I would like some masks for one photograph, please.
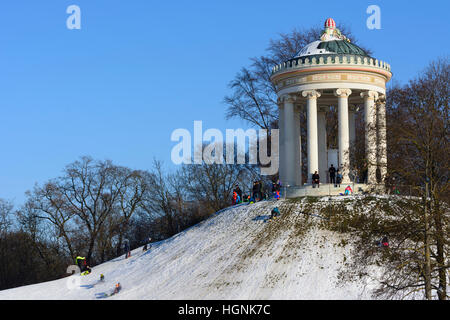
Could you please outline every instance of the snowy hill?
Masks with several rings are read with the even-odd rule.
[[[164,241],[156,243],[146,253],[140,248],[133,251],[131,258],[126,259],[122,256],[93,268],[92,274],[85,276],[74,275],[66,278],[44,283],[0,291],[0,299],[95,299],[99,293],[112,291],[116,282],[121,282],[122,288],[120,293],[106,299],[373,299],[371,291],[376,283],[354,282],[339,283],[339,272],[350,255],[351,245],[341,245],[345,236],[318,227],[322,219],[319,215],[301,213],[301,203],[287,200],[265,201],[250,205],[240,205],[223,210],[212,217]],[[282,214],[281,218],[268,222],[263,221],[275,205],[279,207]],[[105,275],[105,282],[97,283],[100,273]]]

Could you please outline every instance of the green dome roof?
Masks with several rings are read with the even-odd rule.
[[[306,56],[328,54],[350,54],[363,56],[370,57],[363,49],[356,45],[350,42],[344,40],[336,39],[332,39],[334,40],[322,41],[318,40],[311,43],[306,46],[296,54],[293,58],[305,57]]]
[[[353,43],[341,40],[334,40],[330,41],[320,42],[317,48],[320,49],[324,49],[330,52],[332,52],[338,54],[353,54],[357,55],[366,56],[368,57],[368,54],[362,49]]]

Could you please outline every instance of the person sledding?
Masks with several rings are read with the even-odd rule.
[[[270,219],[276,218],[276,217],[280,216],[280,212],[278,208],[279,207],[276,207],[272,209]]]
[[[280,216],[280,212],[278,208],[279,207],[274,207],[271,212],[271,215],[263,222],[271,221],[269,220],[276,219],[276,217]]]
[[[148,246],[151,241],[151,237],[149,237],[145,239],[145,243],[143,249],[143,251],[147,251],[149,248]],[[151,248],[151,243],[150,246]]]
[[[120,283],[117,283],[115,286],[115,288],[112,294],[110,295],[113,295],[119,293],[119,291],[120,291],[122,287],[121,287]]]
[[[383,236],[383,238],[377,242],[378,247],[382,247],[387,248],[389,247],[389,243],[388,238],[387,236]]]
[[[100,293],[96,293],[97,298],[100,299],[109,297],[119,293],[120,292],[122,288],[120,283],[118,282],[115,286],[113,291],[110,293],[106,293],[104,292]]]
[[[351,187],[349,186],[351,185],[348,185],[345,190],[344,194],[346,195],[353,194],[353,191]]]

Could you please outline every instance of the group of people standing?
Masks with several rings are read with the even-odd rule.
[[[334,187],[340,187],[340,185],[342,181],[342,175],[339,170],[334,167],[332,163],[330,167],[328,170],[330,181],[331,184],[334,184]],[[317,185],[318,189],[320,186],[320,177],[317,171],[316,170],[312,176],[312,186],[314,189]]]
[[[334,187],[340,187],[340,185],[342,181],[342,175],[339,170],[334,167],[332,163],[329,169],[330,183],[334,184]]]
[[[328,170],[329,175],[330,183],[334,185],[334,187],[340,187],[343,179],[343,177],[339,169],[335,168],[332,163],[330,167]],[[360,182],[358,180],[358,171],[356,167],[355,167],[350,171],[349,175],[352,182],[356,183]],[[313,188],[321,186],[320,185],[320,177],[317,171],[315,171],[315,172],[312,176],[312,184]],[[363,178],[365,179],[364,176],[363,174]]]
[[[252,187],[250,191],[250,195],[243,195],[243,192],[237,184],[235,187],[232,194],[232,205],[234,205],[242,202],[246,202],[253,203],[258,201],[270,199],[272,197],[276,199],[280,199],[281,186],[281,182],[278,180],[271,183],[266,182],[262,180],[254,181]]]

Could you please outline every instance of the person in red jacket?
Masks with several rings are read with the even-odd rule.
[[[353,193],[351,186],[350,188],[350,185],[348,185],[345,190],[345,193],[343,194],[348,195]]]

